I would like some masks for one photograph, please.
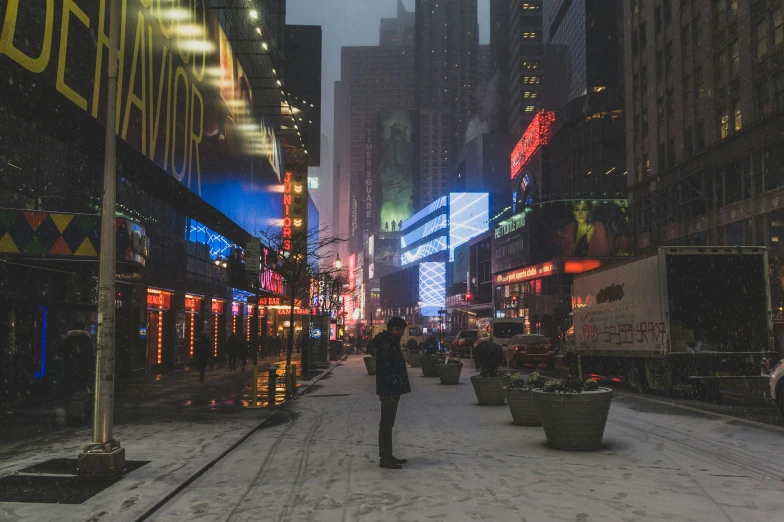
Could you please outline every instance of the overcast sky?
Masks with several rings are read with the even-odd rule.
[[[322,132],[328,136],[332,145],[333,124],[334,84],[340,77],[340,47],[345,46],[378,45],[380,18],[396,17],[397,0],[287,0],[287,23],[292,24],[321,25],[323,33],[322,108]],[[479,0],[480,43],[489,43],[489,0]],[[414,0],[404,0],[404,4],[411,11],[414,7]]]

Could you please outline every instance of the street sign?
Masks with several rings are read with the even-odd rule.
[[[312,331],[312,335],[311,333],[312,338],[316,339],[320,339],[322,335],[322,331],[321,330],[317,328],[313,328]]]
[[[245,270],[247,274],[259,274],[260,265],[261,247],[259,238],[252,237],[246,242],[245,251]]]

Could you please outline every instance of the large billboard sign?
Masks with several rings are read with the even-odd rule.
[[[450,260],[454,260],[454,253],[456,248],[488,230],[489,224],[489,193],[484,193],[450,193],[449,220],[449,232]]]
[[[628,256],[630,235],[626,200],[566,200],[536,205],[526,210],[526,221],[531,227],[531,239],[530,252],[536,256],[531,262],[540,262],[558,257],[567,258],[611,258]]]
[[[118,83],[116,133],[140,153],[251,233],[279,222],[282,211],[280,198],[273,188],[282,181],[281,149],[272,126],[253,118],[251,83],[216,18],[202,0],[177,1],[125,0],[122,4]],[[46,1],[8,0],[0,3],[0,68],[2,76],[30,74],[51,86],[61,97],[99,121],[104,121],[107,100],[108,0],[75,1],[69,0]]]
[[[532,156],[538,151],[540,147],[549,143],[552,125],[555,121],[555,113],[551,112],[541,112],[536,115],[519,141],[514,148],[510,158],[511,162],[511,179],[514,179],[520,172]]]
[[[398,230],[406,220],[414,214],[419,203],[419,199],[416,190],[418,166],[418,113],[414,111],[382,111],[379,116],[379,124],[376,139],[378,145],[376,165],[378,188],[379,226],[385,231]]]
[[[438,312],[445,307],[446,302],[446,290],[445,286],[446,264],[442,262],[426,262],[419,265],[419,299],[421,303],[420,308],[420,315],[424,317],[438,316]]]
[[[284,253],[296,255],[306,255],[308,248],[308,214],[309,200],[307,188],[307,174],[302,172],[286,172],[283,185],[283,214],[282,239]]]
[[[368,120],[365,125],[365,149],[363,179],[364,183],[364,189],[362,194],[364,214],[363,219],[365,232],[375,232],[374,213],[374,197],[375,193],[374,186],[375,129],[374,121]]]

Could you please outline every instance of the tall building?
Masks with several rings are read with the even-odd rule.
[[[542,26],[542,2],[530,0],[494,0],[490,3],[491,15],[490,37],[491,73],[497,86],[497,95],[492,118],[493,124],[491,130],[498,132],[507,132],[518,138],[522,135],[535,115],[542,108],[544,38]]]
[[[621,0],[561,0],[543,3],[544,69],[543,107],[555,115],[548,146],[545,153],[547,157],[541,190],[542,197],[549,199],[585,198],[591,199],[624,197],[626,184],[624,111],[623,94],[622,32],[619,27]],[[536,82],[542,81],[538,75],[532,75]]]
[[[380,35],[379,39],[380,45],[385,47],[392,46],[413,46],[415,41],[414,37],[415,33],[415,13],[407,11],[401,0],[398,0],[397,13],[396,18],[382,18],[380,24]]]
[[[624,2],[623,33],[629,44],[624,56],[627,73],[626,95],[628,184],[635,225],[636,247],[639,253],[663,245],[764,245],[770,249],[773,273],[778,273],[784,253],[782,236],[784,220],[784,150],[780,130],[784,121],[784,7],[775,3],[695,0],[691,2]],[[775,311],[782,305],[782,287],[777,276],[771,285]]]
[[[464,144],[466,131],[478,105],[477,97],[479,85],[479,58],[477,0],[416,0],[416,70],[417,108],[420,113],[420,165],[421,203],[426,204],[448,193],[458,150]]]

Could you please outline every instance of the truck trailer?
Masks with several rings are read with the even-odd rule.
[[[631,388],[641,391],[651,389],[664,391],[689,385],[704,396],[713,396],[723,389],[743,390],[745,394],[765,389],[763,377],[770,365],[777,357],[774,350],[767,250],[759,247],[662,247],[653,253],[575,276],[572,291],[575,343],[567,358],[573,367],[589,373],[623,376]]]

